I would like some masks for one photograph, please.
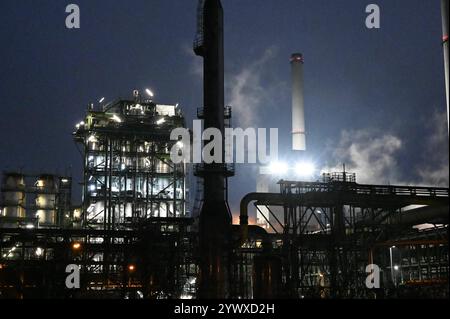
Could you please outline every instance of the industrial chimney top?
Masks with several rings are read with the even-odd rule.
[[[291,63],[295,62],[299,62],[304,63],[304,59],[302,54],[300,53],[295,53],[291,55],[290,63],[291,61]]]

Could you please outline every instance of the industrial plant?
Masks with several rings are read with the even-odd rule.
[[[308,162],[299,162],[295,170],[305,173],[305,179],[297,180],[281,162],[258,166],[256,191],[241,196],[239,222],[234,224],[228,200],[228,182],[236,173],[234,165],[225,163],[225,149],[220,150],[221,162],[175,163],[171,156],[173,150],[184,152],[184,144],[170,135],[175,128],[188,128],[181,105],[159,103],[150,89],[136,89],[126,98],[108,102],[104,98],[79,110],[83,119],[73,128],[72,137],[82,156],[82,181],[74,181],[71,174],[60,175],[50,172],[4,171],[1,179],[0,198],[0,299],[64,298],[85,299],[334,299],[448,298],[449,259],[448,246],[449,188],[408,185],[376,185],[359,183],[357,175],[344,167],[338,172],[324,172],[311,178],[314,170]],[[232,110],[224,101],[224,18],[221,0],[199,0],[198,22],[193,51],[203,62],[203,106],[196,112],[205,129],[214,128],[222,133],[231,126]],[[292,129],[290,152],[302,155],[309,147],[305,112],[303,68],[307,66],[304,55],[297,52],[285,58],[292,71]],[[448,46],[448,0],[442,0],[444,47]],[[82,198],[74,199],[72,194],[75,182],[82,186]],[[448,48],[444,49],[446,72],[448,94]],[[255,214],[255,223],[248,217]]]

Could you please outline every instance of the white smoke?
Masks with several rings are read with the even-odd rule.
[[[184,44],[182,48],[184,52],[190,59],[191,60],[189,66],[189,73],[195,76],[195,77],[199,77],[202,78],[203,76],[203,59],[200,57],[195,55],[191,46]]]
[[[429,128],[432,133],[427,139],[425,149],[421,151],[425,154],[423,159],[423,163],[417,170],[417,172],[420,177],[420,184],[427,186],[443,186],[448,187],[449,183],[449,151],[448,144],[449,136],[448,138],[447,113],[440,113],[436,112],[429,123]]]
[[[225,76],[226,82],[225,84],[226,104],[232,106],[233,116],[233,122],[238,126],[244,128],[253,127],[257,127],[261,118],[257,116],[262,112],[262,106],[267,107],[275,104],[277,93],[281,91],[287,84],[275,80],[269,81],[263,86],[263,78],[268,72],[268,63],[276,57],[278,50],[274,45],[264,50],[261,56],[251,63],[243,63],[243,67],[233,71],[228,71]],[[189,72],[196,77],[203,78],[203,60],[194,54],[189,46],[183,45],[183,51],[192,58],[189,68]],[[234,65],[237,63],[230,63],[229,64]]]
[[[265,50],[260,58],[251,63],[247,64],[241,69],[234,74],[227,76],[226,87],[227,100],[233,108],[234,116],[239,126],[243,128],[252,127],[257,127],[260,118],[256,115],[261,114],[261,107],[273,104],[276,95],[277,85],[281,84],[267,83],[263,87],[262,81],[265,72],[267,72],[267,65],[277,54],[277,47],[270,47]]]
[[[341,134],[340,139],[336,146],[330,149],[331,157],[333,161],[330,166],[324,168],[322,172],[341,172],[345,163],[347,172],[356,173],[358,183],[377,184],[400,183],[397,177],[398,165],[396,158],[399,151],[402,147],[402,141],[396,136],[389,134],[385,134],[372,130],[358,130],[348,131],[344,130]]]
[[[355,172],[358,183],[377,184],[389,184],[435,186],[449,187],[449,169],[448,136],[446,114],[435,113],[427,127],[430,134],[425,140],[424,144],[414,144],[424,155],[415,166],[415,170],[406,177],[399,177],[399,164],[400,152],[404,151],[402,139],[396,135],[372,129],[362,130],[342,131],[339,141],[328,149],[327,154],[333,160],[321,171],[326,172],[341,172],[345,162],[347,172]]]

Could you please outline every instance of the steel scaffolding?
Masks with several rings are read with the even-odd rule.
[[[186,208],[185,165],[172,163],[170,154],[177,141],[170,141],[170,134],[173,128],[184,127],[184,119],[180,111],[173,105],[160,105],[147,100],[143,100],[136,96],[135,100],[120,100],[104,106],[100,112],[89,109],[85,120],[79,124],[75,133],[75,140],[82,145],[84,157],[83,207],[83,227],[98,229],[124,229],[137,227],[141,221],[151,217],[184,217]]]
[[[270,216],[264,216],[271,227],[271,233],[264,236],[244,230],[244,238],[265,240],[270,248],[266,253],[256,252],[254,258],[265,255],[267,259],[275,257],[281,261],[280,273],[282,282],[278,297],[303,298],[365,298],[389,296],[392,288],[405,287],[409,284],[425,280],[433,280],[438,283],[448,282],[448,188],[437,188],[408,186],[358,185],[354,174],[339,173],[324,175],[323,182],[309,182],[279,181],[280,193],[257,193],[249,194],[241,201],[241,220],[243,229],[246,229],[247,205],[253,201],[256,208],[265,206]],[[365,283],[368,274],[365,268],[370,264],[376,264],[381,268],[382,278],[382,287],[378,290],[369,290]],[[265,296],[269,292],[265,286],[256,289],[248,296],[261,295]],[[428,222],[435,224],[432,228],[421,229],[412,226]],[[396,246],[396,261],[389,257],[389,252]],[[448,296],[448,289],[440,289],[441,294]],[[246,244],[236,251],[239,256]],[[410,205],[427,205],[419,208]],[[418,241],[425,237],[428,241]]]

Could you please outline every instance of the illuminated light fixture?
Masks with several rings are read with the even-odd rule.
[[[289,169],[287,164],[283,162],[274,162],[269,165],[269,170],[270,174],[275,175],[283,175],[287,173]]]
[[[62,181],[60,182],[64,183],[68,183],[70,181],[66,178],[64,178],[60,180]]]
[[[398,265],[394,265],[394,270],[397,270],[395,271],[399,270],[399,266]]]
[[[94,143],[98,141],[96,137],[94,135],[91,135],[90,137],[89,135],[88,142]]]
[[[312,176],[314,173],[316,169],[314,164],[309,162],[299,162],[301,163],[297,163],[295,167],[295,171],[296,175],[305,177]]]
[[[28,224],[24,227],[27,229],[33,229],[34,227],[34,225],[30,224]]]
[[[42,256],[43,252],[42,248],[38,247],[36,250],[35,254],[38,256]]]
[[[157,125],[161,125],[161,124],[165,123],[165,119],[163,118],[159,119],[156,123]]]
[[[122,121],[122,119],[118,116],[115,114],[112,116],[112,120],[118,123],[121,123]]]
[[[148,95],[151,97],[155,97],[154,96],[153,92],[149,89],[148,88],[145,90],[147,94]]]
[[[80,129],[80,127],[85,125],[85,123],[86,122],[82,121],[76,124],[76,126],[77,130],[79,127]]]
[[[102,103],[105,99],[105,97],[102,97],[99,101],[99,103]]]
[[[81,244],[78,242],[74,242],[72,245],[72,249],[75,250],[79,250],[81,248]]]
[[[89,188],[90,191],[95,191],[96,190],[96,186],[94,185],[90,185]]]
[[[128,267],[128,270],[131,272],[135,271],[136,267],[132,264],[131,263]]]

